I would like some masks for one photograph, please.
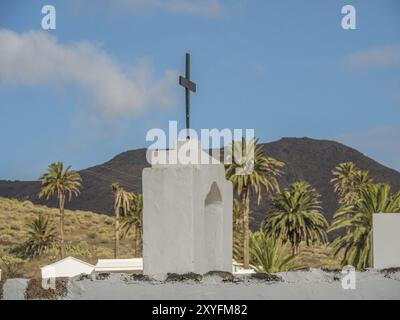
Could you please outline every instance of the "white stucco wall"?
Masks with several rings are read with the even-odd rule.
[[[170,273],[182,274],[187,272],[204,273],[215,270],[232,272],[232,184],[225,179],[225,170],[223,164],[195,165],[190,164],[184,165],[177,164],[175,165],[157,165],[143,170],[143,262],[144,274],[152,276],[161,276]],[[206,202],[207,194],[211,200]]]
[[[394,267],[400,267],[400,213],[379,213],[373,215],[373,264],[374,268],[380,269]]]
[[[71,257],[68,257],[64,259],[50,265],[41,268],[42,278],[69,277],[73,277],[82,274],[91,274],[94,269],[94,266],[87,263]]]
[[[232,216],[233,188],[231,183],[225,179],[225,170],[223,165],[203,165],[195,173],[195,180],[200,182],[195,184],[194,194],[199,196],[194,198],[194,205],[195,229],[196,227],[194,250],[195,250],[194,259],[196,272],[201,273],[205,273],[209,271],[232,271]]]
[[[190,244],[194,242],[193,228],[192,201],[193,194],[191,188],[192,168],[183,168],[171,170],[164,168],[143,169],[143,262],[144,274],[152,275],[163,274],[168,270],[171,272],[182,273],[191,271],[193,259],[193,251]]]
[[[94,272],[143,272],[143,258],[132,258],[130,259],[99,259],[97,263],[94,268]]]

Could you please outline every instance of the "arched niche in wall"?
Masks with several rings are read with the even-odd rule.
[[[213,182],[205,199],[204,204],[204,222],[205,232],[207,236],[205,238],[205,257],[211,262],[215,263],[214,271],[218,271],[216,267],[221,256],[223,241],[222,235],[223,227],[223,202],[221,192],[216,182]]]

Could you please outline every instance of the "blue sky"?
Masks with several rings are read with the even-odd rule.
[[[356,148],[367,155],[388,166],[400,171],[400,1],[338,1],[192,0],[154,0],[22,1],[1,1],[0,8],[0,151],[0,179],[36,179],[50,162],[61,160],[77,169],[82,169],[108,160],[122,151],[146,146],[145,133],[153,127],[168,128],[168,120],[177,120],[180,126],[184,127],[184,92],[177,84],[177,75],[184,72],[184,53],[189,50],[192,54],[192,79],[197,83],[198,91],[192,98],[192,128],[253,128],[263,142],[278,140],[282,137],[307,137],[336,140]],[[46,3],[56,7],[57,29],[45,31],[41,27],[41,9]],[[341,9],[346,3],[356,7],[357,30],[343,30],[341,26]]]

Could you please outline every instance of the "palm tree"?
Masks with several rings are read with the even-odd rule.
[[[111,186],[114,193],[114,201],[115,223],[115,240],[114,257],[118,259],[119,253],[120,227],[120,215],[126,215],[129,210],[129,207],[133,197],[132,193],[126,191],[117,183],[113,183]]]
[[[56,195],[59,203],[60,217],[60,244],[61,258],[65,258],[64,231],[64,208],[66,199],[71,202],[72,195],[78,196],[80,194],[81,182],[81,178],[79,174],[71,169],[69,165],[64,171],[64,166],[62,162],[56,162],[58,163],[53,163],[48,166],[48,171],[39,178],[42,183],[41,191],[38,193],[39,198],[45,198],[47,200]]]
[[[365,187],[369,184],[373,182],[370,176],[368,171],[364,171],[355,166],[355,164],[351,162],[346,162],[338,165],[332,172],[334,178],[332,178],[330,182],[334,184],[334,190],[339,196],[339,203],[342,205],[350,205],[356,202],[360,195],[361,189]]]
[[[271,234],[282,239],[284,244],[287,242],[291,243],[293,255],[298,254],[301,241],[305,241],[308,247],[309,243],[322,242],[327,242],[326,228],[328,227],[328,223],[320,211],[321,209],[318,192],[306,182],[297,182],[292,184],[281,193],[277,193],[272,200],[272,208],[269,216],[265,218],[262,224],[262,228],[267,234]]]
[[[136,194],[138,195],[132,194],[131,204],[128,211],[123,218],[122,225],[123,235],[124,237],[128,234],[130,230],[134,229],[135,235],[135,253],[136,257],[142,257],[142,236],[143,206],[143,197],[141,193]]]
[[[336,238],[331,244],[335,251],[334,254],[336,256],[344,250],[343,254],[342,265],[350,264],[358,269],[365,268],[371,266],[371,244],[372,218],[374,213],[394,213],[400,211],[400,191],[393,195],[390,192],[390,186],[387,184],[370,184],[361,190],[361,195],[358,201],[352,205],[343,205],[335,214],[328,232],[332,232],[343,229],[347,232]]]
[[[284,163],[270,157],[264,155],[263,147],[258,144],[258,140],[253,139],[247,143],[243,138],[241,142],[233,142],[229,151],[233,153],[226,158],[231,157],[231,164],[226,166],[226,176],[233,184],[237,192],[240,199],[242,212],[241,214],[243,225],[243,264],[244,268],[249,268],[249,229],[250,199],[253,191],[257,197],[258,205],[261,201],[263,188],[267,192],[279,191],[279,186],[277,178],[282,172],[279,168],[283,167]]]
[[[331,183],[335,184],[334,185],[334,191],[337,192],[341,193],[345,190],[348,189],[352,182],[351,183],[351,178],[355,172],[359,170],[355,165],[353,162],[343,162],[345,163],[341,163],[335,167],[332,171],[332,175],[335,177],[331,179]]]
[[[289,254],[285,254],[284,247],[281,240],[273,236],[269,236],[265,233],[261,231],[250,234],[250,253],[252,265],[255,267],[258,272],[273,273],[277,272],[288,271],[292,267],[292,263],[295,257],[294,255]]]
[[[49,248],[54,242],[56,238],[56,233],[53,227],[49,223],[49,219],[40,215],[27,227],[30,229],[28,233],[29,237],[28,241],[23,245],[25,251],[24,254],[30,258],[34,258],[41,255],[45,249]]]
[[[243,217],[241,215],[242,211],[241,208],[241,204],[239,200],[238,199],[234,199],[233,204],[233,230],[239,232],[240,232],[243,226],[243,222],[242,221]]]
[[[357,196],[359,197],[361,193],[360,191],[367,186],[372,183],[373,183],[373,179],[370,176],[368,171],[360,170],[355,173],[353,179],[354,183],[355,192],[357,192]]]
[[[243,244],[242,246],[243,240],[243,230],[242,232],[243,223],[241,213],[242,213],[241,206],[240,202],[236,199],[234,199],[233,206],[233,257],[237,262],[243,260]]]

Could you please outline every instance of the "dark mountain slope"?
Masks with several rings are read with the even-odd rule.
[[[318,140],[307,138],[284,138],[278,141],[265,144],[264,147],[267,154],[286,163],[285,175],[280,178],[280,183],[282,188],[295,181],[307,180],[321,193],[325,217],[330,221],[333,213],[337,208],[337,200],[330,182],[332,169],[338,164],[345,161],[352,161],[362,169],[369,170],[372,177],[378,182],[389,182],[395,190],[400,190],[400,173],[382,165],[351,148],[333,141]],[[113,197],[110,186],[112,182],[118,182],[129,191],[141,191],[141,177],[143,168],[148,166],[145,157],[145,148],[121,153],[106,163],[80,171],[83,181],[83,189],[80,197],[67,204],[67,208],[86,210],[109,214],[113,214]],[[57,205],[55,201],[48,202],[37,199],[40,186],[40,182],[24,182],[0,181],[0,196],[21,199],[28,199],[33,202],[53,206]],[[253,202],[252,223],[252,229],[257,229],[268,209],[268,200],[265,196],[263,203],[258,207]]]
[[[337,199],[330,181],[332,177],[331,171],[337,164],[347,161],[353,161],[360,169],[368,170],[376,182],[388,182],[397,192],[400,188],[400,173],[394,170],[384,166],[360,153],[356,150],[334,141],[318,140],[307,138],[282,138],[281,140],[264,145],[265,153],[286,163],[285,173],[279,180],[281,187],[283,188],[292,182],[304,180],[309,182],[320,193],[325,216],[330,222],[334,212],[337,210]],[[268,209],[268,201],[265,201],[258,210],[254,205],[253,219],[253,227],[258,226]]]

